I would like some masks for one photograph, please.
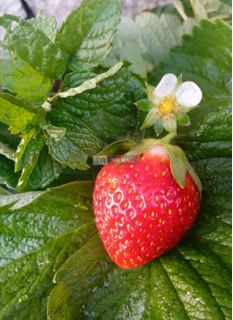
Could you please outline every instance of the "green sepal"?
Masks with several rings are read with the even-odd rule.
[[[150,101],[147,99],[143,99],[141,100],[140,100],[135,103],[138,109],[144,111],[149,111],[152,107],[153,109],[154,104]]]
[[[152,108],[148,113],[141,127],[141,129],[145,129],[150,127],[154,125],[157,121],[158,119],[154,108]]]
[[[170,142],[176,135],[176,134],[177,133],[173,132],[161,139],[163,145],[168,153],[170,160],[170,168],[173,176],[176,181],[179,185],[179,186],[183,188],[185,184],[186,173],[188,172],[194,181],[199,191],[200,195],[202,194],[202,184],[198,176],[186,157],[185,154],[181,148],[175,145],[171,145]]]
[[[181,73],[177,79],[177,81],[176,88],[178,88],[183,82],[182,75]]]
[[[170,169],[173,176],[176,181],[181,188],[184,188],[185,184],[186,175],[187,171],[193,179],[199,191],[201,196],[202,190],[202,185],[200,180],[198,176],[187,159],[182,149],[175,145],[171,145],[170,142],[177,134],[173,132],[161,139],[147,139],[143,140],[136,146],[128,152],[122,157],[127,158],[133,158],[147,151],[157,145],[163,146],[167,152],[170,159]]]
[[[155,102],[155,95],[153,93],[155,89],[155,87],[146,82],[145,81],[146,90],[145,90],[149,100],[152,102]]]
[[[187,172],[188,172],[193,179],[198,188],[200,194],[201,196],[202,190],[202,185],[200,180],[196,173],[187,159],[183,151],[180,147],[172,145],[166,145],[166,150],[168,153],[170,160],[170,167],[172,174],[174,178],[181,188],[183,188],[185,184],[185,180]]]
[[[163,121],[162,119],[158,119],[153,126],[155,132],[157,136],[157,137],[162,133],[164,128],[163,125]]]
[[[136,146],[138,144],[132,140],[124,139],[126,140],[121,140],[114,142],[103,149],[97,154],[100,155],[104,155],[109,157],[112,156],[123,154],[126,152],[128,152],[131,148]]]
[[[190,119],[188,115],[184,113],[177,113],[176,115],[175,113],[176,120],[178,125],[182,126],[186,126],[190,125]]]

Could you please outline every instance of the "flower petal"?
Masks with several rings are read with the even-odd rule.
[[[178,103],[185,107],[193,107],[197,106],[200,102],[202,98],[202,91],[194,82],[188,81],[183,83],[177,88],[176,92],[176,96]]]
[[[154,95],[159,97],[161,98],[166,96],[170,94],[175,88],[177,84],[177,78],[174,74],[170,73],[167,74],[163,76],[163,77],[153,92]]]

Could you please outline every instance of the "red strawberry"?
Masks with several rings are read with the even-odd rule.
[[[192,226],[196,218],[200,204],[200,182],[184,155],[182,150],[178,147],[169,145],[160,140],[147,139],[124,156],[120,157],[109,163],[100,170],[96,180],[94,192],[94,208],[96,223],[100,236],[109,255],[116,264],[123,268],[128,269],[140,266],[158,257],[175,246]]]

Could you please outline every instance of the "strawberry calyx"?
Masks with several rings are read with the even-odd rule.
[[[185,185],[185,180],[187,171],[193,179],[198,188],[200,196],[202,192],[202,185],[200,180],[197,174],[189,162],[185,155],[183,151],[180,147],[171,144],[172,139],[174,139],[177,135],[176,131],[168,134],[164,137],[160,139],[147,138],[138,143],[131,140],[120,140],[113,143],[108,146],[98,153],[98,155],[104,155],[110,158],[115,156],[119,157],[116,163],[125,162],[127,159],[132,161],[136,157],[143,155],[145,153],[150,151],[152,157],[153,152],[151,150],[158,152],[158,147],[156,151],[155,150],[156,146],[161,146],[170,159],[170,169],[173,176],[175,180],[182,189]]]
[[[104,155],[109,157],[117,155],[121,155],[125,153],[129,150],[137,145],[137,144],[135,141],[127,139],[123,139],[125,140],[119,140],[114,142],[107,146],[98,153],[99,156]]]
[[[170,162],[170,169],[173,176],[178,185],[182,188],[185,188],[185,183],[186,175],[188,172],[193,179],[199,191],[201,196],[202,190],[202,185],[200,180],[198,176],[186,157],[182,149],[175,145],[170,144],[171,140],[177,135],[174,131],[163,138],[159,139],[152,139],[150,138],[142,140],[140,143],[133,147],[121,157],[122,161],[125,161],[125,159],[132,159],[138,156],[141,156],[146,153],[152,156],[153,158],[154,154],[163,152],[169,156]],[[162,150],[160,147],[158,150],[158,146],[162,147]]]

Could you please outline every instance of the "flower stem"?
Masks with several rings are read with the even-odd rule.
[[[172,132],[167,135],[161,139],[163,142],[169,144],[173,138],[175,138],[177,136],[177,132],[175,131],[173,132]]]

